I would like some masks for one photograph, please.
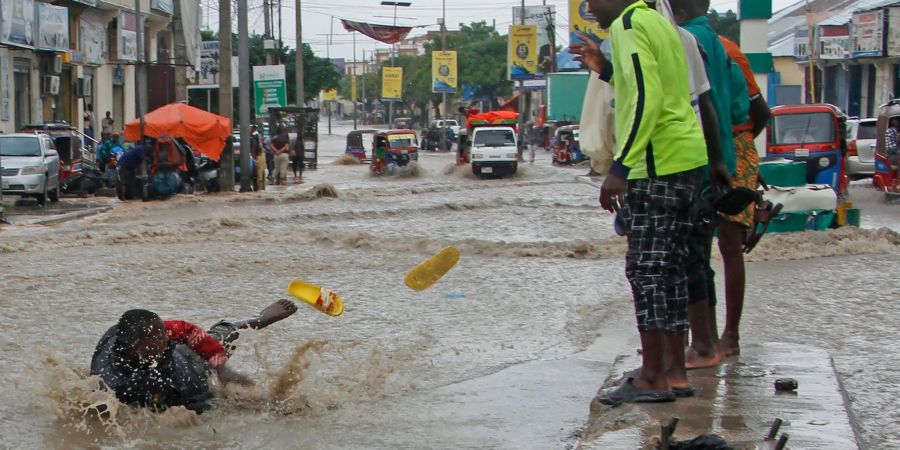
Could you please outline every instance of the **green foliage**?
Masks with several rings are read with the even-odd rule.
[[[720,13],[715,10],[710,10],[708,14],[708,18],[710,25],[719,35],[723,36],[736,43],[740,44],[740,23],[735,13],[731,9],[723,13]]]
[[[341,77],[331,62],[326,58],[316,57],[309,44],[304,44],[303,55],[304,81],[304,100],[308,101],[316,98],[321,90],[337,87]],[[296,49],[290,49],[282,45],[273,52],[275,56],[275,63],[285,64],[286,68],[287,99],[290,104],[296,104]],[[251,66],[266,64],[266,55],[262,35],[251,35],[248,43]],[[201,30],[201,40],[218,40],[218,34],[208,30]],[[232,50],[235,55],[238,48],[238,34],[232,34]],[[245,86],[252,86],[248,82]]]

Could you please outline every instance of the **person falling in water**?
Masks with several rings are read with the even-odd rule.
[[[288,300],[280,300],[264,308],[257,317],[233,322],[220,321],[207,332],[198,326],[182,320],[163,320],[155,313],[142,309],[133,309],[125,312],[114,326],[105,333],[97,345],[91,361],[91,374],[100,376],[102,389],[111,389],[121,402],[134,406],[146,407],[158,411],[175,406],[181,406],[199,413],[209,409],[212,396],[209,390],[208,377],[210,371],[216,372],[219,381],[226,385],[234,383],[246,386],[255,385],[248,377],[229,368],[227,362],[240,329],[262,329],[297,312],[296,304]]]

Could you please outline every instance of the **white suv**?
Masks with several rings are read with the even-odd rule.
[[[847,172],[848,176],[873,175],[874,171],[874,153],[877,137],[877,119],[855,119],[848,121],[847,125],[848,131],[847,142],[848,140],[848,163]]]
[[[44,134],[22,134],[0,134],[0,175],[2,175],[2,192],[6,194],[35,197],[40,205],[44,205],[48,198],[53,202],[59,201],[59,181],[60,163],[59,156],[50,137]]]

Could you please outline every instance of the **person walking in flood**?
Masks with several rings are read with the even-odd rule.
[[[254,161],[255,176],[256,178],[257,190],[265,190],[266,182],[266,156],[263,147],[263,143],[258,129],[258,125],[254,124],[251,127],[251,136],[250,147],[251,155]]]
[[[249,378],[230,369],[226,364],[240,329],[262,329],[295,313],[297,309],[296,304],[288,300],[280,300],[263,309],[257,317],[234,322],[221,321],[213,326],[208,332],[189,322],[178,320],[163,320],[155,313],[142,309],[128,310],[103,336],[97,345],[91,361],[91,374],[100,376],[102,389],[111,389],[122,403],[160,411],[172,406],[182,406],[200,414],[209,408],[212,397],[208,384],[208,373],[213,370],[223,384],[235,383],[247,386],[255,384]]]
[[[290,140],[287,132],[283,129],[279,129],[276,135],[272,140],[272,144],[275,161],[275,165],[274,172],[272,176],[274,185],[283,185],[287,184],[287,178],[288,168],[290,161],[289,154]]]
[[[632,286],[637,324],[643,349],[643,367],[636,376],[601,394],[600,401],[608,406],[629,402],[665,402],[692,393],[684,367],[684,340],[688,329],[686,256],[693,216],[691,205],[696,201],[705,165],[710,164],[716,178],[727,178],[719,161],[710,160],[699,123],[691,103],[690,79],[682,41],[671,24],[642,0],[589,0],[589,9],[602,27],[610,30],[613,57],[608,61],[593,42],[576,43],[569,48],[588,67],[613,84],[615,93],[617,150],[610,171],[601,188],[599,203],[606,211],[621,213],[627,234],[626,276]]]

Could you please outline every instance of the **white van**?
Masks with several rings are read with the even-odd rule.
[[[472,170],[474,174],[482,177],[490,175],[502,176],[515,174],[517,170],[518,156],[518,145],[516,132],[514,128],[507,126],[487,126],[475,128],[471,137],[471,146],[470,150]]]

